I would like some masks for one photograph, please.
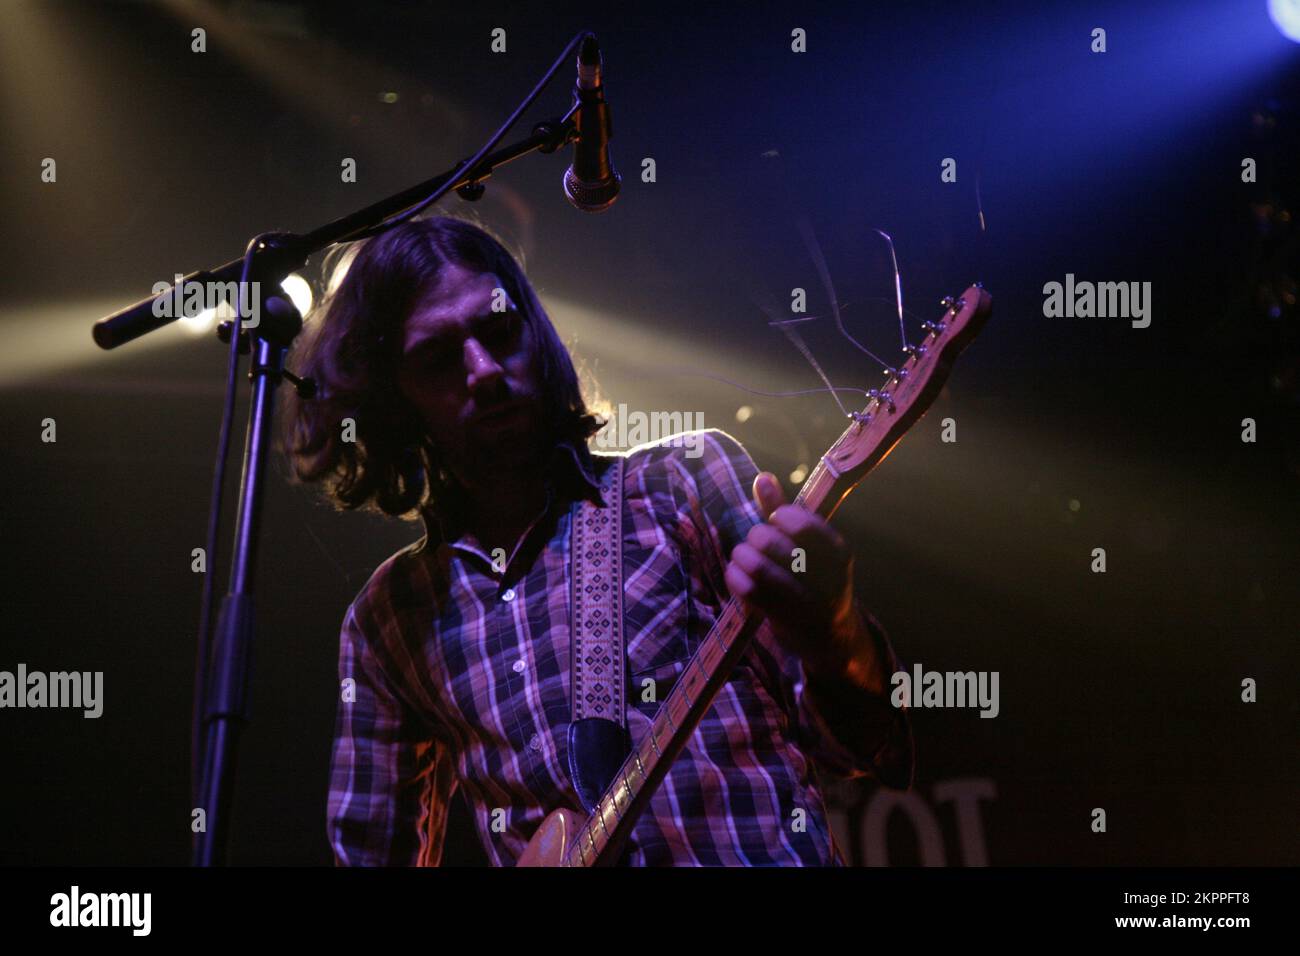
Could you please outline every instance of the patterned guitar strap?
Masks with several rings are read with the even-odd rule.
[[[601,478],[600,489],[605,508],[585,499],[576,504],[571,525],[571,720],[568,733],[569,772],[583,806],[592,811],[631,750],[626,721],[626,675],[623,606],[622,503],[625,459],[619,456],[608,466]]]

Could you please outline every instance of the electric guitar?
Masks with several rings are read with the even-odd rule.
[[[587,819],[563,807],[546,816],[517,862],[518,866],[598,866],[615,864],[638,818],[744,652],[762,617],[749,614],[732,598],[660,707],[639,746],[634,748]],[[887,375],[884,386],[870,391],[870,401],[825,454],[803,484],[794,502],[828,519],[863,478],[884,459],[913,424],[921,418],[938,395],[956,357],[978,333],[991,313],[992,297],[977,283],[958,299],[944,298],[945,311],[937,322],[922,324],[927,334],[920,345],[909,347],[907,361]]]

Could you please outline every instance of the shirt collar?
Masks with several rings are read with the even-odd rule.
[[[555,443],[543,470],[547,491],[548,508],[556,503],[556,492],[560,493],[564,502],[585,498],[594,500],[604,507],[605,502],[600,492],[600,474],[603,470],[584,442],[566,440]],[[434,504],[420,510],[426,538],[416,547],[417,552],[427,544],[432,547],[442,542],[452,543],[464,534],[463,520],[465,501],[463,488],[453,479],[448,479],[437,492]]]

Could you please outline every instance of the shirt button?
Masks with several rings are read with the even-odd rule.
[[[513,669],[515,673],[521,673],[526,669],[526,664],[524,660],[517,660],[513,665]]]
[[[508,589],[500,595],[502,600],[507,602],[515,600],[516,592],[512,589]]]
[[[540,737],[536,734],[534,734],[529,741],[529,747],[535,751],[541,749],[541,742]]]

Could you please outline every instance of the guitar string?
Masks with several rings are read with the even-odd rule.
[[[804,341],[795,329],[781,322],[778,327],[802,354],[825,384],[844,417],[850,417],[849,411],[840,400],[836,390]]]
[[[831,304],[837,328],[842,336],[862,352],[881,365],[885,372],[891,375],[895,372],[895,367],[881,359],[849,333],[842,320],[841,311],[826,261],[806,210],[806,194],[802,188],[798,188],[790,176],[779,150],[774,148],[761,154],[763,159],[774,159],[780,187],[787,206],[797,212],[795,223]],[[895,295],[899,317],[902,351],[907,352],[907,343],[903,320],[903,308],[901,290],[901,276],[894,250],[892,238],[882,230],[875,229],[888,242],[894,267]],[[799,349],[811,363],[810,351],[804,346]],[[765,309],[771,319],[774,309]]]
[[[848,386],[820,387],[780,391],[769,391],[751,387],[722,376],[700,370],[690,369],[679,369],[670,373],[690,377],[698,377],[720,382],[751,394],[767,397],[783,398],[830,392],[852,392],[865,396],[869,396],[869,391],[862,389]]]
[[[829,300],[836,325],[842,336],[862,352],[882,366],[886,372],[892,372],[894,368],[861,343],[847,331],[844,325],[838,300],[825,258],[810,221],[806,216],[800,216],[797,222],[797,226]],[[901,280],[895,259],[895,280],[901,331],[902,323]],[[888,235],[877,229],[876,231],[885,236],[890,246],[892,255],[893,245]],[[902,345],[906,347],[906,338],[904,333]]]
[[[875,232],[884,238],[888,244],[894,271],[895,288],[900,334],[900,344],[903,350],[906,351],[907,343],[903,317],[904,311],[900,272],[893,239],[888,233],[878,228],[874,228]]]
[[[761,159],[773,161],[780,192],[788,209],[794,211],[796,224],[830,301],[837,329],[844,338],[879,364],[889,376],[894,376],[897,370],[872,352],[847,331],[841,315],[841,310],[826,261],[806,210],[806,194],[802,188],[797,188],[786,167],[780,149],[773,148],[762,152]],[[769,325],[780,329],[811,365],[823,381],[843,413],[848,414],[836,396],[836,390],[819,366],[806,343],[785,323],[774,318],[778,309],[774,300],[766,308],[757,300],[751,285],[751,298],[770,319]],[[875,232],[885,239],[889,247],[894,273],[894,299],[899,321],[901,350],[905,353],[909,352],[903,315],[912,315],[903,306],[901,274],[892,237],[882,229],[874,228]]]
[[[785,398],[832,392],[849,392],[869,397],[871,391],[857,387],[845,386],[818,387],[788,390],[769,390],[759,389],[719,374],[696,368],[679,368],[668,370],[667,374],[693,378],[704,378],[725,384],[747,393],[766,397]],[[767,322],[770,327],[779,328],[792,324],[817,321],[827,317],[823,315],[811,315]],[[882,296],[864,297],[869,301],[894,302],[894,298]],[[904,309],[904,315],[918,322],[922,321],[921,317],[910,310]],[[852,304],[847,302],[841,305],[841,311],[847,311]]]

